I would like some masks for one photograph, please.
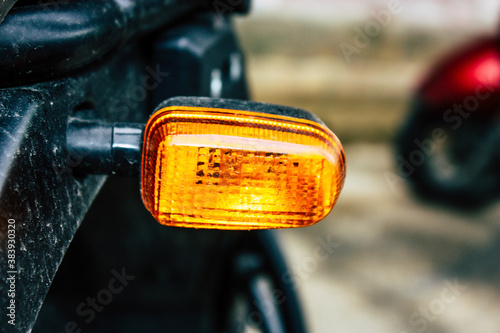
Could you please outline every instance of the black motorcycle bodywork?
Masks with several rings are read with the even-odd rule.
[[[85,153],[67,150],[66,133],[69,119],[73,117],[111,122],[145,122],[158,102],[178,95],[248,98],[245,74],[235,76],[230,66],[243,66],[243,58],[227,14],[248,9],[248,1],[152,1],[89,0],[83,1],[18,1],[0,26],[1,73],[0,78],[0,246],[0,300],[1,330],[7,332],[43,331],[72,332],[211,332],[238,331],[249,322],[268,332],[303,332],[304,328],[293,286],[286,278],[287,269],[272,233],[205,231],[165,228],[156,223],[141,203],[138,179],[92,175],[81,176],[73,170],[85,160]],[[10,263],[8,255],[9,225],[15,225],[15,260]],[[213,90],[214,70],[218,73],[218,91]],[[8,316],[13,299],[15,317]],[[9,291],[13,285],[15,296],[10,298]]]

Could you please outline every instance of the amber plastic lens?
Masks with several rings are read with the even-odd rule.
[[[165,225],[182,227],[243,230],[302,227],[316,223],[328,214],[337,200],[345,179],[345,161],[342,146],[333,133],[324,126],[312,121],[257,112],[188,107],[167,107],[156,112],[147,124],[144,139],[142,170],[142,194],[145,205],[159,222]]]

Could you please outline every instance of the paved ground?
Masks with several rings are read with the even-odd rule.
[[[351,332],[408,332],[499,333],[500,327],[500,205],[494,205],[481,212],[466,215],[462,213],[418,202],[403,185],[391,188],[385,178],[385,172],[392,172],[392,151],[388,145],[353,144],[347,146],[348,175],[345,188],[336,207],[324,221],[310,228],[281,232],[282,240],[298,284],[312,333]],[[316,252],[325,242],[333,252],[327,257],[325,251]]]
[[[358,60],[348,65],[338,51],[338,42],[352,37],[337,30],[306,24],[273,21],[246,22],[239,26],[243,44],[247,51],[250,77],[254,99],[305,108],[319,115],[346,145],[348,174],[345,188],[334,211],[322,222],[314,227],[279,232],[303,301],[311,333],[351,332],[398,333],[430,332],[435,333],[500,333],[500,203],[480,212],[467,214],[422,203],[412,196],[404,183],[393,187],[386,181],[386,174],[394,169],[391,143],[405,115],[413,88],[439,55],[461,43],[458,32],[439,37],[407,33],[386,35],[363,51]]]
[[[423,33],[418,31],[386,31],[360,52],[359,57],[348,63],[339,50],[339,42],[353,40],[352,27],[330,26],[295,20],[291,22],[274,17],[265,19],[245,19],[237,26],[248,58],[250,80],[254,99],[305,108],[319,115],[345,144],[348,174],[345,188],[335,209],[324,221],[313,227],[279,232],[301,296],[312,333],[352,332],[439,333],[500,333],[500,203],[480,212],[467,214],[419,202],[403,183],[391,187],[385,176],[394,169],[391,144],[406,113],[413,89],[438,58],[468,38],[465,31]]]

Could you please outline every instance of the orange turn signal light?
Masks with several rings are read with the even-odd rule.
[[[323,219],[330,211],[337,200],[345,179],[345,158],[341,143],[327,127],[315,121],[268,113],[204,107],[167,106],[157,111],[150,119],[145,129],[142,166],[142,195],[145,206],[160,223],[169,226],[196,228],[243,230],[302,227],[309,226]]]

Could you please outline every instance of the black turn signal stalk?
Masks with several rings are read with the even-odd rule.
[[[145,125],[132,123],[108,123],[101,121],[93,121],[77,119],[70,119],[68,124],[67,137],[67,148],[69,153],[75,154],[81,158],[81,163],[73,170],[78,174],[111,174],[125,176],[138,176],[140,172],[143,133]]]

